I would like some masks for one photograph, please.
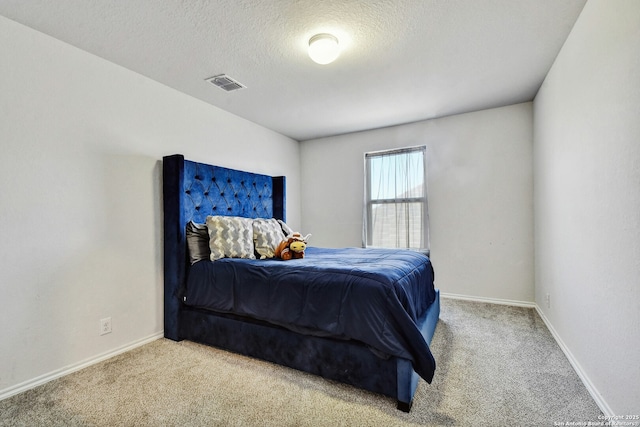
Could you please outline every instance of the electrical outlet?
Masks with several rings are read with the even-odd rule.
[[[551,294],[547,293],[545,299],[547,308],[550,308],[550,295]]]
[[[112,332],[111,316],[100,320],[100,335],[104,335]]]

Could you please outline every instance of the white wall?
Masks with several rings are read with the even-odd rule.
[[[534,118],[536,302],[599,394],[602,401],[615,415],[640,414],[640,0],[589,0],[534,101]],[[547,292],[552,300],[549,309],[544,302]]]
[[[199,101],[0,16],[0,326],[0,395],[8,393],[23,383],[162,332],[162,270],[161,156],[182,152],[188,159],[288,177],[288,220],[296,228],[299,224],[299,143]],[[99,336],[99,318],[112,316],[113,334]]]
[[[527,103],[387,128],[301,142],[302,194],[302,233],[313,233],[310,244],[330,247],[361,246],[364,152],[426,144],[428,160],[428,196],[431,225],[431,249],[438,287],[444,292],[479,297],[533,302],[533,249],[532,104]]]

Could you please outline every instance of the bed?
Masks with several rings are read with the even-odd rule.
[[[286,227],[286,179],[236,170],[185,160],[181,154],[163,158],[164,258],[164,336],[175,341],[191,340],[297,369],[395,398],[399,410],[410,411],[420,375],[430,384],[435,370],[435,361],[428,346],[435,330],[439,315],[439,291],[434,288],[432,267],[428,257],[414,252],[356,248],[334,249],[308,247],[304,259],[285,261],[274,259],[220,257],[215,261],[193,259],[193,240],[187,241],[187,229],[195,224],[204,224],[208,219],[236,220],[242,223],[279,220]]]

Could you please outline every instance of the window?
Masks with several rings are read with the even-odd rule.
[[[365,197],[363,238],[365,247],[407,248],[429,252],[429,236],[426,182],[426,146],[365,153]]]

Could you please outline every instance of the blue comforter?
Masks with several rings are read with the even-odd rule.
[[[434,275],[429,258],[422,254],[407,250],[365,249],[359,248],[331,249],[308,247],[304,259],[284,261],[278,260],[221,259],[216,261],[201,261],[193,265],[190,271],[185,296],[187,305],[223,312],[248,316],[307,333],[358,340],[383,353],[411,360],[415,371],[430,384],[433,377],[436,363],[416,323],[425,310],[435,300]]]

